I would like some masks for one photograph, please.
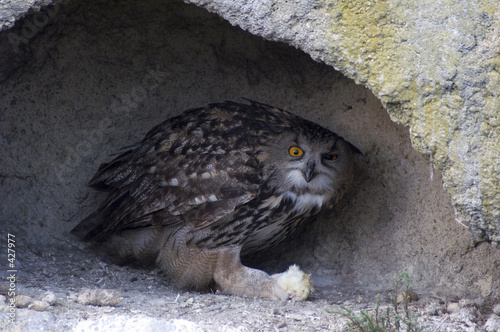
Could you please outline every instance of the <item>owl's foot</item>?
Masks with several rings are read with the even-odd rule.
[[[275,279],[279,287],[284,290],[288,294],[291,299],[298,301],[302,301],[308,298],[308,297],[314,290],[310,280],[310,275],[305,273],[296,265],[292,265],[286,272],[281,273],[272,275],[272,278]]]
[[[284,301],[288,299],[299,301],[305,300],[313,290],[310,280],[310,275],[304,273],[297,265],[293,265],[285,272],[270,276],[263,271],[243,266],[240,261],[239,254],[239,250],[220,252],[218,263],[214,275],[214,279],[220,290],[225,293],[241,296],[257,297]]]
[[[289,294],[281,288],[273,278],[263,271],[247,267],[241,264],[238,250],[233,251],[225,251],[220,253],[216,269],[214,275],[214,280],[221,291],[225,293],[239,296],[264,298],[268,299],[285,301],[289,298]]]

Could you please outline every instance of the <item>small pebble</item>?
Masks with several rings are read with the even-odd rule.
[[[26,308],[35,301],[34,300],[34,299],[26,295],[16,295],[15,300],[15,304],[17,308]]]
[[[49,309],[50,308],[50,304],[47,302],[38,300],[34,300],[33,303],[28,306],[29,309],[32,309],[38,311],[45,311]]]
[[[116,306],[123,301],[123,297],[118,291],[109,289],[84,289],[79,292],[77,299],[78,303],[86,305],[103,306]]]
[[[397,303],[404,303],[405,301],[405,297],[408,298],[409,302],[417,301],[418,299],[419,298],[417,293],[413,291],[409,290],[405,291],[402,291],[398,293],[396,299]]]
[[[455,312],[459,312],[460,310],[460,305],[458,303],[454,302],[450,302],[449,304],[448,302],[447,309],[446,307],[447,312],[451,313]]]
[[[485,324],[484,327],[487,332],[496,332],[500,331],[500,317],[494,314],[492,314],[488,319]]]

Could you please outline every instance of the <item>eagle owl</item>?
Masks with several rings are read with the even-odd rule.
[[[338,135],[318,125],[286,111],[264,104],[251,101],[250,104],[226,102],[189,110],[154,127],[141,142],[121,150],[111,162],[102,164],[88,184],[95,189],[108,192],[107,197],[97,210],[78,224],[71,232],[83,240],[92,242],[123,264],[153,265],[159,267],[177,287],[194,290],[202,290],[214,287],[228,294],[275,299],[287,299],[290,295],[277,285],[277,280],[262,271],[243,266],[240,261],[240,256],[267,249],[286,238],[303,220],[336,203],[353,180],[353,154],[360,151]]]

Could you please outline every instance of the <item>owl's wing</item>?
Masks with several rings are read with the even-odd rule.
[[[168,226],[183,223],[192,223],[195,228],[206,227],[234,211],[239,206],[253,199],[259,192],[258,162],[253,156],[252,148],[242,148],[235,151],[226,151],[209,143],[195,142],[191,136],[180,133],[168,136],[168,129],[159,127],[151,131],[141,143],[126,149],[110,163],[102,165],[89,184],[93,188],[109,192],[109,195],[97,211],[90,215],[74,228],[72,233],[85,240],[104,239],[109,235],[120,230],[152,226]],[[189,137],[183,141],[178,137]]]

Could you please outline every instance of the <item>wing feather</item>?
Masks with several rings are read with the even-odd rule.
[[[172,226],[181,223],[192,223],[195,228],[204,228],[216,222],[234,211],[237,207],[250,201],[258,194],[260,187],[258,173],[259,162],[254,158],[251,138],[241,141],[239,148],[228,148],[238,139],[229,135],[225,139],[216,135],[223,135],[224,125],[213,116],[214,108],[208,108],[179,117],[172,118],[152,129],[140,143],[121,150],[119,155],[112,161],[101,165],[89,184],[93,188],[109,192],[107,199],[102,203],[98,210],[80,222],[72,232],[84,240],[103,240],[112,233],[127,229],[161,225]]]

